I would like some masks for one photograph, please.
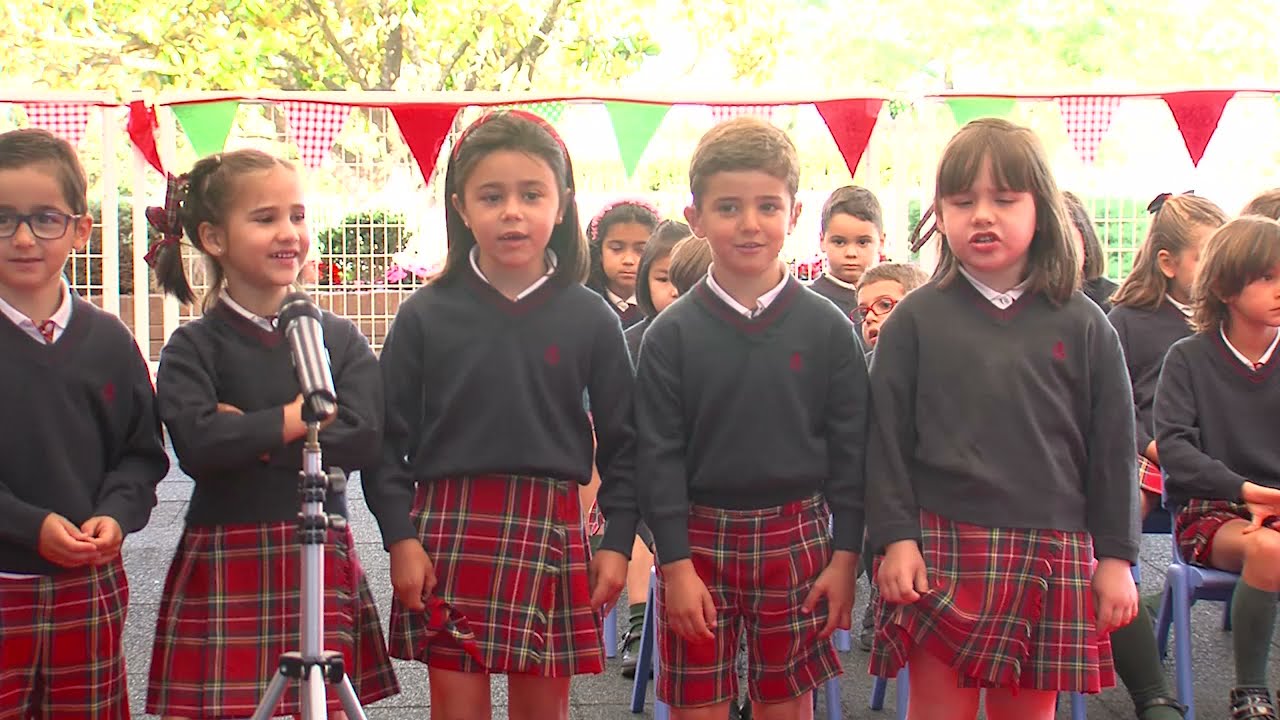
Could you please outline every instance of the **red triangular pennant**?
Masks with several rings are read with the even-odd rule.
[[[73,146],[77,146],[83,138],[89,119],[91,105],[82,103],[66,103],[56,102],[52,103],[22,103],[31,127],[43,129],[66,140]]]
[[[1209,142],[1216,130],[1226,104],[1232,99],[1236,91],[1225,90],[1221,91],[1191,91],[1170,93],[1162,95],[1182,135],[1193,164],[1197,166],[1203,156]]]
[[[462,106],[457,105],[435,104],[409,104],[391,106],[391,111],[404,138],[420,168],[425,181],[429,181],[434,170],[441,147],[451,128],[455,118]]]
[[[130,102],[127,124],[127,131],[133,143],[139,152],[150,165],[163,175],[165,171],[159,155],[155,135],[158,125],[154,107],[147,106],[142,100]]]
[[[284,111],[291,140],[298,146],[304,165],[309,169],[318,168],[329,154],[335,140],[342,129],[350,112],[350,106],[340,104],[292,101],[279,102]]]
[[[1099,145],[1110,126],[1115,108],[1119,105],[1120,97],[1067,96],[1055,98],[1069,137],[1082,162],[1089,164],[1094,163]]]
[[[815,107],[824,120],[844,159],[851,175],[854,175],[869,141],[884,101],[878,98],[867,98],[830,101],[815,103]]]

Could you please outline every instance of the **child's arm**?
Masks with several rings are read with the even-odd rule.
[[[336,466],[348,470],[363,470],[376,464],[381,456],[382,433],[384,406],[382,375],[377,359],[364,336],[349,321],[341,320],[337,323],[327,323],[326,338],[342,339],[342,344],[333,349],[341,353],[333,362],[335,388],[338,401],[338,411],[331,422],[323,427],[319,436],[325,466]]]
[[[1198,401],[1191,380],[1191,373],[1182,347],[1175,343],[1166,357],[1159,381],[1155,402],[1155,419],[1157,443],[1168,488],[1183,496],[1211,499],[1240,500],[1242,487],[1248,480],[1234,472],[1223,463],[1205,454],[1200,447],[1197,405]]]
[[[405,303],[389,330],[379,361],[384,392],[385,428],[378,462],[362,473],[362,484],[366,503],[378,522],[387,549],[399,541],[417,538],[417,532],[411,519],[415,488],[411,456],[420,434],[423,392],[431,392],[425,385],[422,355],[425,349],[420,318],[413,314],[414,304]]]
[[[917,442],[915,417],[916,373],[919,350],[914,319],[899,308],[884,323],[879,334],[869,379],[872,411],[867,442],[866,479],[867,512],[869,533],[867,552],[878,552],[895,542],[907,540],[920,542],[919,511],[910,474],[910,461]]]
[[[689,502],[686,470],[684,414],[680,394],[679,330],[675,325],[655,322],[644,337],[635,384],[635,416],[637,443],[637,476],[645,479],[638,486],[641,506],[646,523],[653,533],[660,563],[664,565],[690,559],[688,527]]]
[[[261,456],[283,445],[284,407],[274,407],[240,414],[219,411],[215,384],[206,360],[181,326],[163,349],[156,379],[156,394],[160,417],[168,429],[175,451],[183,466],[195,472],[212,472],[236,469],[258,462]]]
[[[1132,390],[1118,337],[1111,324],[1099,322],[1093,335],[1090,362],[1090,417],[1085,441],[1088,460],[1084,478],[1086,502],[1086,526],[1092,537],[1095,557],[1120,559],[1131,563],[1137,560],[1139,529],[1137,507],[1136,451],[1131,439],[1135,437]]]
[[[866,479],[865,468],[869,407],[869,387],[867,366],[853,327],[848,321],[834,323],[830,341],[832,368],[827,391],[826,420],[829,475],[824,488],[824,495],[833,517],[833,550],[860,554],[864,531]]]
[[[595,460],[601,479],[596,501],[607,522],[601,547],[630,557],[640,513],[635,484],[635,433],[633,419],[633,399],[634,377],[629,355],[618,319],[611,311],[607,322],[601,322],[595,333],[588,388],[594,417],[597,445]]]
[[[151,383],[150,372],[140,353],[134,348],[130,361],[130,386],[122,391],[117,402],[128,402],[132,410],[120,446],[111,450],[112,465],[104,477],[93,513],[95,517],[106,516],[115,520],[123,534],[136,532],[145,526],[156,503],[156,487],[169,470],[169,460],[164,448],[157,411],[155,394]]]
[[[42,524],[52,511],[37,506],[20,499],[4,482],[0,480],[0,538],[34,549],[38,546]]]
[[[1123,309],[1118,308],[1112,310],[1108,316],[1108,321],[1116,333],[1130,381],[1135,377],[1135,369],[1129,359],[1131,355],[1128,328],[1128,317]],[[1135,420],[1134,427],[1135,444],[1138,454],[1148,455],[1148,449],[1153,447],[1154,439],[1152,434],[1138,416],[1138,409],[1135,402],[1129,409]],[[1132,383],[1129,390],[1132,398]],[[1156,460],[1149,455],[1147,459]]]

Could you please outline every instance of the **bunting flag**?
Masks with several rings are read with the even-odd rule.
[[[350,112],[350,106],[340,104],[291,101],[285,101],[278,103],[285,113],[290,139],[299,149],[304,165],[309,169],[319,168],[325,158],[329,156],[333,143],[343,128]]]
[[[425,180],[429,181],[435,168],[441,147],[451,128],[461,106],[444,104],[391,105],[390,110],[410,150],[418,164]]]
[[[1223,91],[1193,91],[1169,93],[1162,96],[1177,125],[1194,166],[1198,165],[1203,156],[1209,142],[1217,128],[1226,105],[1235,95],[1235,91],[1225,90]]]
[[[198,158],[224,151],[239,105],[239,101],[223,101],[218,102],[181,104],[172,106],[171,109],[191,143]]]
[[[609,115],[618,145],[621,158],[627,178],[632,177],[644,152],[669,110],[670,105],[611,101],[603,103]]]
[[[753,116],[769,122],[773,122],[775,107],[771,105],[711,105],[710,107],[713,123],[718,123],[735,118],[745,116]]]
[[[134,145],[138,151],[157,172],[164,176],[166,173],[159,155],[155,135],[158,124],[154,107],[147,106],[143,101],[138,100],[130,103],[127,124],[127,131]]]
[[[495,106],[493,110],[508,109],[520,110],[540,116],[550,124],[554,126],[562,119],[567,103],[560,101],[545,101],[541,102]]]
[[[1080,159],[1086,164],[1094,164],[1098,147],[1109,129],[1115,109],[1121,100],[1117,97],[1065,96],[1055,98],[1068,135]]]
[[[85,133],[91,111],[92,105],[83,103],[56,103],[23,103],[22,105],[31,127],[43,129],[65,140],[74,146],[79,145]]]
[[[1012,111],[1016,103],[1016,99],[997,97],[950,97],[945,100],[957,125],[962,127],[973,120],[985,117],[992,117],[1003,118],[1008,116]]]
[[[819,102],[814,105],[826,124],[848,167],[851,177],[855,175],[879,116],[884,100],[877,98],[869,98]]]

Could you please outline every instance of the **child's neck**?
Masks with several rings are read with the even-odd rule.
[[[477,262],[484,277],[494,289],[510,300],[514,300],[540,278],[547,273],[548,269],[545,253],[534,263],[521,267],[508,267],[493,261],[480,252]]]
[[[1229,315],[1223,331],[1227,339],[1234,348],[1247,359],[1254,363],[1259,362],[1274,341],[1278,331],[1276,327],[1267,325],[1249,320],[1232,308],[1228,308]]]
[[[979,271],[967,266],[962,266],[969,275],[987,287],[999,293],[1006,293],[1018,286],[1026,279],[1026,259],[1009,267],[998,271]]]
[[[727,294],[744,307],[753,309],[757,307],[759,298],[777,286],[785,278],[786,267],[779,261],[771,271],[756,276],[740,276],[713,264],[710,271],[716,282]]]
[[[0,284],[0,298],[27,317],[34,323],[38,324],[47,320],[55,314],[61,305],[64,297],[63,281],[60,275],[54,282],[32,291],[19,291]]]
[[[1186,306],[1191,304],[1190,294],[1181,290],[1171,282],[1167,285],[1166,295],[1177,303]]]
[[[248,284],[227,281],[224,290],[231,298],[236,303],[253,314],[263,318],[270,318],[277,315],[284,299],[292,289],[292,286],[282,286],[258,287]]]

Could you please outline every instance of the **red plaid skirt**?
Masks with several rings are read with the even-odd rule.
[[[1253,518],[1245,503],[1222,500],[1193,499],[1180,509],[1176,517],[1175,528],[1178,546],[1185,561],[1210,568],[1210,562],[1213,539],[1218,530],[1230,520],[1242,519],[1248,522]]]
[[[871,674],[891,678],[905,665],[915,645],[920,645],[957,670],[962,687],[1001,687],[1094,693],[1115,684],[1109,635],[1098,635],[1091,583],[1094,563],[1091,539],[1087,533],[1028,529],[988,528],[948,520],[928,511],[921,511],[922,550],[931,588],[917,603],[896,605],[876,599],[877,626],[870,667]]]
[[[25,579],[0,579],[0,720],[54,719],[61,720],[126,720],[130,718],[122,637],[128,605],[128,584],[120,558],[102,567],[69,569],[53,576]]]
[[[439,599],[424,613],[409,612],[393,598],[388,641],[393,657],[416,660],[438,668],[471,673],[529,674],[556,678],[604,671],[600,616],[591,609],[588,570],[590,553],[583,525],[577,484],[552,479],[522,476],[483,476],[445,479],[419,484],[412,513],[420,539],[434,567],[437,583],[433,597]]]
[[[820,496],[772,508],[740,511],[693,506],[688,520],[692,564],[707,587],[718,613],[714,642],[690,643],[672,631],[665,618],[665,584],[660,570],[656,612],[661,671],[656,679],[656,696],[675,707],[693,707],[722,702],[738,696],[736,662],[742,632],[746,631],[749,697],[760,703],[779,703],[804,694],[842,672],[832,641],[819,641],[816,637],[828,619],[825,604],[806,615],[800,608],[818,576],[830,562],[829,512]]]
[[[277,671],[279,655],[299,649],[301,565],[296,523],[279,523],[186,528],[168,572],[159,610],[149,677],[146,711],[150,714],[188,718],[248,717],[253,713]],[[375,604],[354,551],[351,531],[330,530],[325,548],[324,649],[343,652],[346,671],[363,705],[400,692],[386,649]],[[296,715],[300,710],[296,683],[291,683],[277,712]],[[331,712],[342,708],[331,692],[328,705]]]
[[[1158,495],[1163,494],[1163,477],[1161,468],[1144,456],[1138,455],[1138,464],[1139,482],[1142,490]]]

